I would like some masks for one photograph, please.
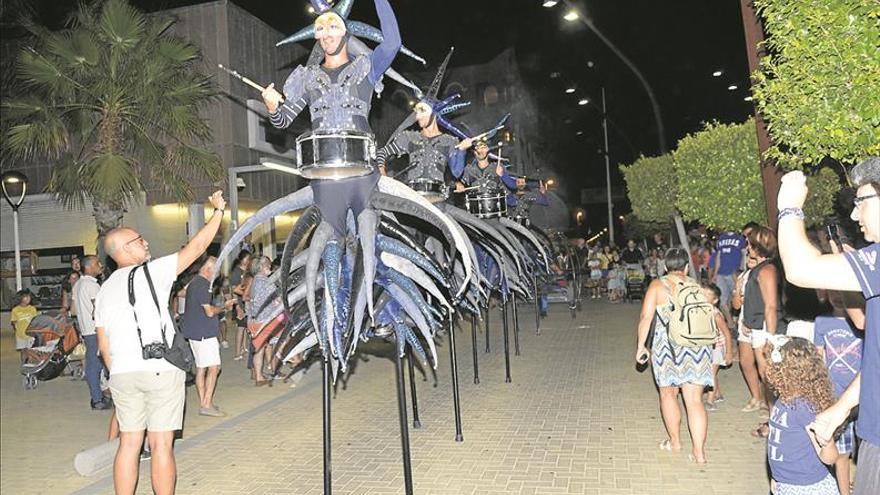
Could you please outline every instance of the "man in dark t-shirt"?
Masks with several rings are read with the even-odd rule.
[[[219,315],[227,309],[222,306],[214,306],[209,281],[216,262],[216,257],[206,257],[200,266],[198,273],[187,286],[185,311],[182,318],[183,334],[188,339],[194,355],[196,367],[195,381],[200,401],[199,415],[221,417],[226,415],[212,402],[220,367],[220,355],[218,338],[219,322]],[[230,299],[226,305],[230,307],[235,301]]]
[[[634,240],[630,239],[627,243],[627,247],[621,252],[620,257],[621,261],[625,264],[636,264],[641,265],[644,260],[644,256],[641,250],[637,246]]]

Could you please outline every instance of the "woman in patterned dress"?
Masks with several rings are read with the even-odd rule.
[[[687,279],[689,255],[685,249],[671,248],[665,253],[665,262],[668,272],[667,276],[652,281],[645,295],[638,327],[638,337],[636,359],[638,364],[646,364],[650,357],[655,381],[659,389],[660,409],[669,438],[659,443],[660,450],[677,451],[681,449],[680,432],[681,414],[678,403],[679,391],[683,396],[693,448],[689,458],[694,462],[705,463],[706,459],[704,451],[708,427],[708,418],[702,399],[703,388],[713,385],[711,365],[713,346],[681,347],[668,338],[667,323],[671,309],[672,291],[676,281]],[[653,326],[653,339],[649,351],[647,340]]]

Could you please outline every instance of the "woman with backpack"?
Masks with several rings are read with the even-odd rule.
[[[659,389],[660,410],[669,438],[659,443],[660,450],[675,451],[681,450],[680,429],[681,414],[678,403],[678,393],[683,396],[693,448],[690,456],[691,462],[706,464],[705,448],[708,426],[708,419],[702,398],[704,388],[713,385],[712,364],[713,344],[718,332],[714,322],[714,308],[705,297],[696,281],[687,276],[690,254],[683,248],[670,248],[665,255],[665,263],[668,271],[667,275],[652,281],[645,295],[638,327],[638,338],[636,356],[637,363],[644,364],[650,359],[656,384]],[[649,333],[653,333],[652,342],[649,342]]]

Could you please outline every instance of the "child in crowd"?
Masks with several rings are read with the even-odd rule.
[[[21,362],[24,363],[25,359],[24,349],[30,348],[34,338],[27,336],[26,331],[31,321],[38,313],[37,308],[31,304],[32,300],[32,294],[29,289],[24,289],[16,292],[17,305],[12,308],[10,316],[11,322],[13,326],[16,340],[16,348],[19,352]]]
[[[719,306],[721,295],[721,290],[716,284],[702,283],[702,291],[708,302],[715,307],[714,320],[719,331],[714,344],[714,349],[712,357],[713,383],[712,389],[707,393],[706,406],[707,411],[717,411],[717,402],[722,402],[724,398],[721,392],[718,373],[721,366],[729,366],[733,361],[733,348],[732,335]]]
[[[855,331],[846,318],[844,306],[840,293],[829,291],[828,298],[834,308],[833,316],[820,316],[815,319],[813,342],[824,357],[829,373],[835,398],[839,398],[860,371],[863,345],[862,332]],[[835,465],[836,478],[841,495],[850,495],[850,461],[854,448],[854,421],[847,421],[836,444],[840,455]]]
[[[823,448],[818,447],[814,434],[806,429],[814,421],[817,412],[825,410],[834,403],[830,378],[822,358],[813,343],[801,338],[793,338],[782,335],[771,335],[763,350],[768,366],[766,373],[767,382],[779,394],[770,415],[767,454],[772,477],[771,488],[776,495],[808,494],[813,495],[838,495],[838,487],[827,466],[835,463],[838,457],[836,443],[830,443]]]
[[[613,262],[609,264],[609,269],[607,273],[607,286],[609,302],[616,303],[621,301],[620,293],[622,288],[620,284],[620,280],[618,274],[621,270],[617,263]]]
[[[599,259],[598,252],[593,251],[588,262],[588,267],[590,271],[590,279],[589,286],[591,290],[591,298],[596,299],[600,297],[600,288],[602,277],[601,263]]]

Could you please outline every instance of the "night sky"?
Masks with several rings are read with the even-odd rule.
[[[601,110],[591,105],[577,106],[577,100],[586,97],[598,103],[602,86],[607,92],[613,183],[623,185],[616,164],[632,162],[639,154],[654,155],[659,152],[658,136],[648,97],[631,71],[583,24],[561,19],[567,9],[562,2],[552,8],[543,8],[540,0],[390,0],[396,12],[405,44],[428,60],[432,71],[451,45],[457,47],[451,65],[466,65],[488,61],[509,46],[515,46],[522,73],[542,112],[560,123],[546,134],[550,145],[558,148],[562,163],[553,163],[575,204],[579,188],[605,186],[602,146]],[[667,145],[671,150],[679,138],[700,128],[704,121],[740,122],[752,113],[752,104],[743,100],[748,94],[748,71],[738,0],[677,0],[669,3],[652,0],[583,0],[575,2],[583,13],[637,65],[652,86],[661,108]],[[306,12],[306,0],[232,0],[286,35],[309,23],[314,16]],[[132,0],[135,5],[149,11],[201,2],[190,0]],[[358,0],[350,17],[377,25],[372,1]],[[394,66],[402,72],[425,70],[421,65],[400,56]],[[57,15],[59,2],[41,2],[43,15]],[[572,95],[564,94],[564,88],[574,85],[578,90]],[[712,77],[716,69],[725,72],[719,77]],[[727,88],[732,84],[739,88],[730,92]]]

